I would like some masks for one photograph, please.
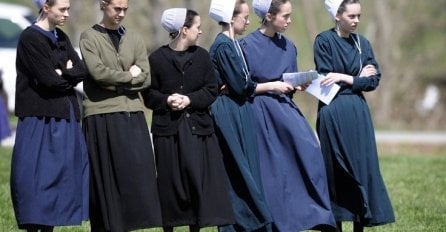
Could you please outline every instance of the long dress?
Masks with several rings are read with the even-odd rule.
[[[79,119],[80,115],[79,106],[74,92],[73,86],[83,79],[85,75],[84,69],[67,36],[58,27],[53,31],[46,31],[34,24],[26,29],[22,33],[17,50],[17,69],[18,69],[15,113],[19,118],[17,126],[15,142],[12,154],[10,183],[11,187],[11,197],[18,226],[21,229],[38,229],[55,226],[80,225],[84,220],[88,220],[89,194],[89,166],[87,150]],[[70,58],[74,67],[70,70],[63,70],[63,76],[51,75],[59,64],[66,63]]]
[[[259,157],[255,129],[252,120],[254,116],[248,100],[255,90],[255,83],[250,79],[248,71],[243,59],[240,47],[236,44],[238,43],[222,33],[219,33],[210,49],[210,55],[214,65],[215,70],[221,86],[225,84],[228,93],[220,94],[212,105],[211,110],[213,114],[219,139],[223,152],[225,167],[229,177],[230,185],[230,195],[236,220],[236,224],[219,228],[220,231],[252,231],[257,230],[270,224],[272,219],[267,206],[260,177]]]
[[[228,183],[221,152],[214,130],[213,121],[209,112],[209,107],[214,100],[217,90],[216,81],[213,76],[209,53],[199,46],[193,46],[184,51],[174,51],[168,46],[163,46],[148,56],[151,68],[152,85],[148,90],[143,92],[145,104],[153,110],[152,125],[153,141],[156,160],[162,217],[164,227],[171,227],[189,225],[199,227],[217,226],[233,224],[234,220],[228,192]],[[191,103],[186,109],[179,111],[171,111],[166,102],[169,95],[175,93],[179,93],[189,97]]]
[[[275,227],[280,231],[295,231],[332,226],[335,224],[330,205],[324,162],[318,142],[311,128],[301,112],[288,94],[281,94],[267,93],[255,96],[252,105],[254,110],[260,156],[261,176],[267,200],[273,219]],[[297,71],[297,51],[293,43],[277,33],[274,37],[267,37],[258,30],[243,38],[240,43],[245,54],[252,78],[256,82],[260,83],[280,80],[282,73]]]
[[[359,78],[360,68],[368,64],[372,64],[379,69],[370,44],[364,37],[352,34],[347,38],[340,38],[334,29],[320,33],[316,38],[314,45],[315,60],[316,68],[319,73],[326,74],[330,72],[342,73],[354,76],[354,85],[341,84],[341,88],[337,95],[329,105],[319,103],[317,123],[317,129],[326,163],[333,211],[336,221],[355,221],[367,226],[378,225],[393,222],[394,218],[393,210],[380,172],[373,124],[367,103],[361,91],[372,91],[378,86],[381,74],[365,78]],[[362,54],[360,58],[357,46],[360,46]]]

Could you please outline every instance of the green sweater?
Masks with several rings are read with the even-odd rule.
[[[138,92],[150,86],[150,79],[149,66],[147,52],[143,39],[135,33],[127,31],[122,27],[120,28],[123,33],[120,42],[118,52],[115,48],[109,36],[104,28],[98,25],[96,25],[81,34],[80,45],[82,56],[89,73],[88,77],[84,81],[84,98],[83,102],[84,112],[84,117],[97,114],[120,112],[135,112],[145,110],[140,96]],[[142,69],[142,73],[136,77],[132,77],[129,69],[132,65],[136,65]]]

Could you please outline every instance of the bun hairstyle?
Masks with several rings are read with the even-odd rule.
[[[188,9],[186,13],[186,16],[185,21],[183,27],[190,28],[193,24],[193,23],[195,16],[199,16],[199,15],[196,11]],[[177,31],[169,33],[169,37],[172,39],[174,39],[178,37],[180,33],[180,31]]]

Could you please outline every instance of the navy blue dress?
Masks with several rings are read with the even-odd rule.
[[[45,76],[47,69],[53,70],[52,58],[63,64],[69,59],[70,51],[74,51],[65,34],[56,36],[55,32],[48,32],[33,24],[23,32],[18,46],[17,65],[22,72],[17,79],[17,85],[22,90],[16,92],[16,113],[19,117],[16,133],[16,138],[12,156],[10,181],[11,189],[11,197],[17,222],[20,229],[28,229],[49,226],[78,225],[89,218],[89,166],[87,150],[80,123],[76,115],[80,115],[78,104],[75,97],[72,85],[77,82],[72,79],[62,80],[63,76],[53,82],[65,83],[69,81],[74,81],[65,85],[72,91],[62,92],[63,84],[48,87],[50,80],[45,83],[42,79],[56,79],[52,76]],[[35,108],[23,105],[20,99],[27,99],[35,104],[43,107],[49,111],[53,110],[62,112],[67,107],[67,118],[52,116],[50,112],[42,116],[36,113]],[[73,69],[78,68],[83,70],[83,66],[71,58],[74,65]],[[86,72],[79,72],[74,76],[82,80]],[[22,63],[34,63],[27,68],[19,67]],[[33,99],[28,96],[30,91],[40,98]],[[49,50],[44,49],[55,47],[57,57]],[[36,56],[40,59],[41,63],[35,62]],[[47,102],[48,99],[54,99],[53,104]],[[29,72],[36,75],[28,77]],[[43,49],[34,49],[41,45]],[[27,82],[27,77],[34,81]],[[51,44],[37,43],[43,41]],[[29,38],[36,39],[32,43]],[[42,92],[50,96],[43,96]],[[35,77],[39,75],[40,79]]]
[[[371,226],[394,222],[393,210],[380,172],[373,125],[368,106],[362,92],[375,90],[378,85],[382,73],[369,77],[359,77],[360,68],[372,63],[379,71],[379,67],[375,59],[370,43],[364,37],[351,34],[349,38],[339,37],[333,28],[318,35],[315,40],[314,49],[316,69],[319,73],[326,74],[331,72],[348,74],[354,77],[353,85],[341,84],[341,88],[338,94],[328,106],[320,101],[317,122],[317,129],[326,163],[333,211],[336,221],[355,221],[367,226]],[[357,46],[361,47],[362,54],[360,55]]]
[[[252,105],[254,112],[260,156],[261,177],[265,191],[267,202],[272,215],[275,227],[281,232],[300,231],[329,225],[334,226],[335,222],[331,210],[324,162],[318,142],[313,131],[297,106],[292,100],[291,96],[284,94],[279,95],[271,93],[269,94],[255,95]],[[297,51],[293,43],[284,37],[277,34],[272,38],[264,35],[259,31],[255,31],[240,41],[241,46],[247,60],[252,79],[259,83],[280,80],[283,73],[297,71]]]
[[[220,144],[223,152],[225,167],[229,177],[230,185],[230,195],[236,221],[236,224],[218,228],[221,231],[252,231],[267,227],[271,222],[272,218],[269,212],[264,194],[260,176],[259,157],[255,130],[253,120],[254,116],[250,105],[248,99],[255,91],[256,84],[250,79],[247,67],[244,62],[240,48],[237,43],[221,32],[216,38],[210,49],[210,54],[219,82],[219,86],[226,85],[227,93],[221,93],[211,107],[215,122]]]

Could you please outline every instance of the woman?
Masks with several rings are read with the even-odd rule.
[[[368,40],[362,36],[354,33],[360,21],[361,9],[359,0],[328,0],[324,2],[336,26],[319,34],[316,38],[314,44],[315,63],[317,71],[325,76],[320,84],[328,86],[334,83],[340,84],[341,88],[337,95],[329,105],[319,103],[317,123],[317,129],[326,163],[329,187],[333,210],[338,226],[338,230],[342,231],[342,221],[354,221],[354,231],[363,231],[363,226],[373,226],[393,222],[394,218],[393,210],[382,178],[380,173],[373,125],[368,106],[362,92],[375,90],[379,83],[381,74],[371,46]]]
[[[88,180],[89,170],[87,152],[80,124],[80,109],[74,88],[86,75],[86,70],[77,54],[73,48],[68,37],[58,26],[63,26],[68,18],[70,5],[69,0],[36,0],[35,2],[40,11],[37,21],[22,32],[18,43],[16,65],[17,69],[15,114],[19,118],[12,158],[11,177],[11,195],[17,221],[19,228],[29,231],[53,231],[54,226],[79,225],[88,218]]]
[[[138,34],[126,29],[121,24],[126,15],[129,0],[102,0],[99,7],[103,12],[102,21],[82,33],[80,41],[81,52],[90,75],[84,82],[84,131],[87,143],[91,166],[92,175],[91,180],[90,214],[92,231],[126,231],[161,226],[161,215],[156,180],[154,160],[150,137],[144,114],[144,106],[139,96],[139,92],[149,86],[150,82],[146,48],[142,39]]]
[[[194,11],[181,8],[173,8],[163,12],[161,21],[162,25],[170,34],[172,41],[153,52],[149,57],[152,80],[152,85],[143,95],[146,106],[153,110],[152,129],[154,145],[158,174],[158,182],[162,212],[164,231],[173,231],[173,227],[186,225],[190,226],[190,231],[198,231],[202,227],[233,224],[232,210],[227,189],[228,184],[220,150],[217,139],[214,133],[213,122],[208,108],[215,99],[217,92],[217,84],[208,52],[195,44],[201,34],[201,25],[200,16]]]
[[[310,229],[330,228],[335,225],[330,206],[323,159],[318,142],[310,126],[292,99],[294,87],[282,81],[282,73],[297,71],[296,48],[292,42],[281,35],[288,27],[291,22],[292,6],[290,0],[259,1],[255,0],[253,6],[256,13],[262,20],[260,28],[242,39],[240,43],[246,57],[252,79],[258,83],[252,103],[252,107],[254,111],[260,155],[260,163],[261,175],[267,201],[277,231],[300,231]]]
[[[252,121],[253,115],[249,99],[254,93],[256,86],[249,75],[247,66],[239,45],[234,36],[244,34],[249,23],[249,6],[246,0],[213,0],[210,9],[210,16],[222,26],[222,32],[218,34],[210,49],[210,55],[218,78],[220,93],[211,108],[218,132],[220,145],[223,150],[225,166],[230,182],[230,195],[236,221],[236,224],[219,228],[220,231],[258,231],[263,228],[269,227],[272,219],[267,206],[260,177],[259,159],[257,143],[254,125]]]

